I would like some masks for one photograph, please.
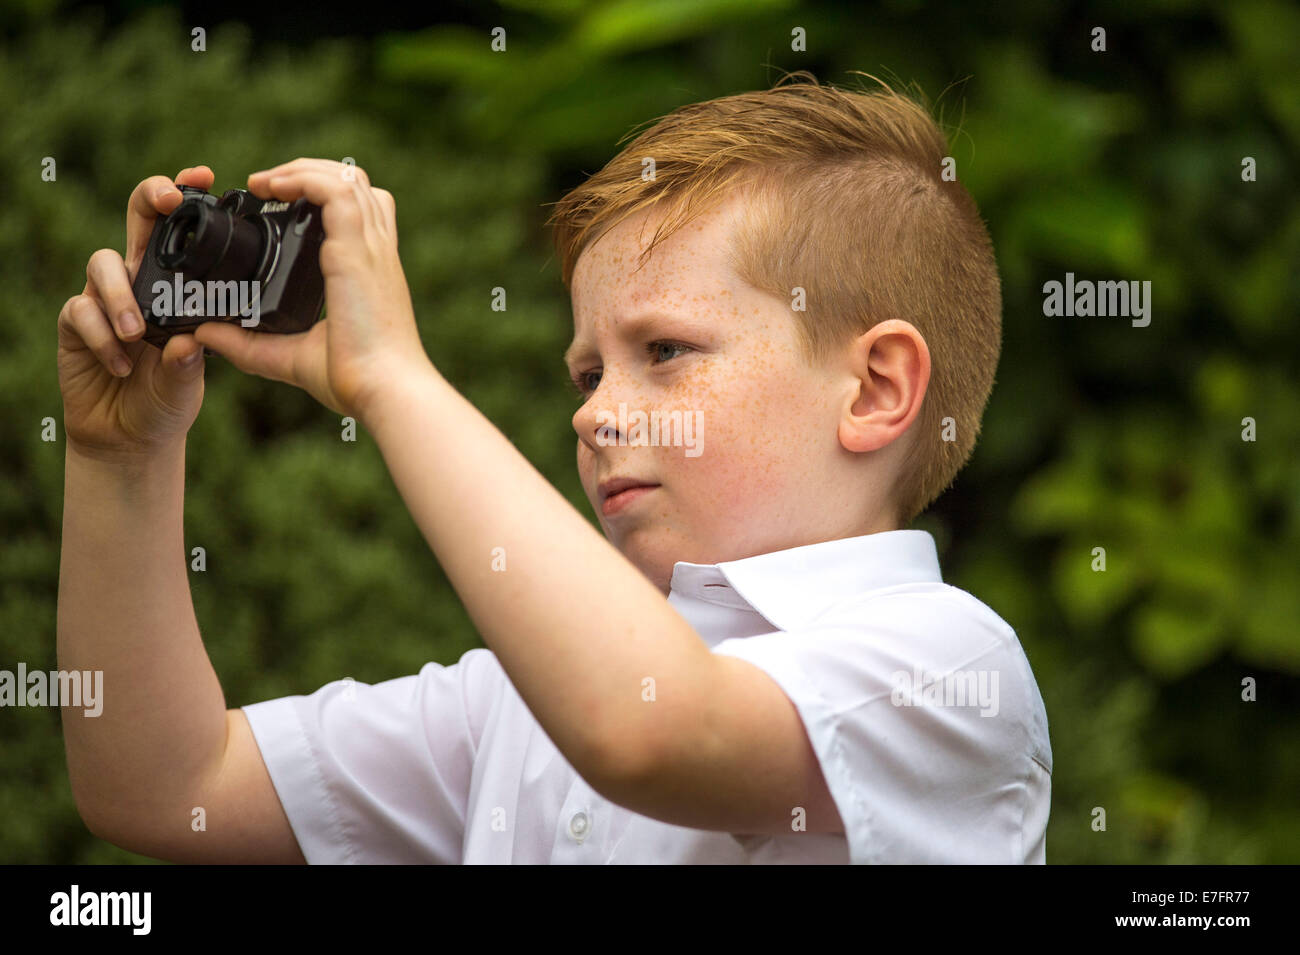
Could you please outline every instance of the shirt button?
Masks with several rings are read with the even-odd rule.
[[[587,834],[589,829],[589,820],[586,813],[579,811],[570,820],[568,830],[571,837],[576,841],[581,843]]]

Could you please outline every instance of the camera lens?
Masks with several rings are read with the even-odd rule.
[[[225,208],[215,207],[196,200],[185,200],[167,218],[158,248],[158,264],[165,270],[183,272],[189,277],[216,280],[255,278],[268,238],[266,230],[255,223],[233,215]]]
[[[192,270],[198,249],[195,240],[199,232],[199,223],[202,205],[183,202],[168,218],[161,238],[158,258],[161,265],[170,269],[178,269],[187,268]]]

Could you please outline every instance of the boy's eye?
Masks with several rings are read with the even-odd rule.
[[[674,350],[679,349],[684,351],[689,347],[674,342],[658,341],[648,343],[647,350],[652,358],[657,358],[660,362],[669,360],[677,355],[670,355],[664,356],[663,349]]]
[[[649,357],[657,363],[662,363],[670,360],[682,352],[690,350],[690,346],[668,341],[653,341],[646,344],[646,350]],[[584,400],[598,387],[601,374],[600,370],[592,370],[573,374],[570,380],[579,398]],[[590,380],[594,377],[595,381]]]
[[[598,384],[600,372],[580,372],[570,378],[570,382],[580,398],[585,399],[591,391],[594,391]],[[588,382],[593,375],[598,380],[593,384]]]

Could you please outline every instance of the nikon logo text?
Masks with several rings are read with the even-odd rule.
[[[288,209],[290,203],[286,201],[267,201],[263,203],[260,211],[263,213],[284,211]]]
[[[155,282],[152,289],[155,296],[151,308],[155,316],[169,317],[173,316],[227,318],[239,315],[241,327],[256,327],[260,322],[260,281],[206,281],[190,280],[182,285],[180,273],[174,273],[172,283],[162,279]]]

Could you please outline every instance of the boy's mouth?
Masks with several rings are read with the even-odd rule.
[[[603,481],[598,489],[601,511],[606,516],[611,516],[621,511],[639,498],[660,486],[651,482],[628,478],[616,478]]]

